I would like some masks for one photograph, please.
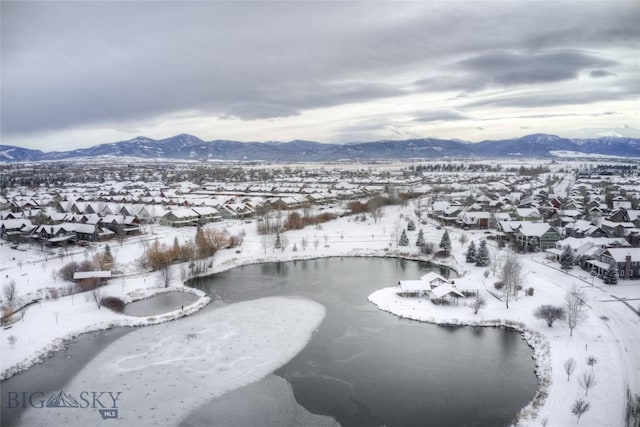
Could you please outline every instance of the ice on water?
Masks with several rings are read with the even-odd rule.
[[[215,397],[262,379],[294,357],[305,345],[326,314],[324,307],[312,301],[299,298],[273,297],[238,303],[208,311],[200,315],[135,331],[124,336],[112,344],[87,365],[63,390],[67,393],[77,397],[82,391],[121,392],[117,404],[119,421],[129,425],[177,425],[194,410],[201,407]],[[53,408],[31,409],[24,413],[20,421],[20,425],[93,425],[102,422],[97,409],[85,408]],[[107,397],[100,400],[107,408],[112,406],[111,399]]]

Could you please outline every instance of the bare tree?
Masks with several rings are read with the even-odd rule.
[[[591,367],[592,372],[593,372],[593,368],[596,363],[597,363],[597,359],[592,355],[591,355],[587,357],[586,361],[587,365]]]
[[[504,285],[504,289],[506,308],[509,308],[510,297],[513,296],[517,298],[517,293],[522,287],[524,281],[523,268],[522,264],[515,252],[510,252],[505,258],[501,266],[501,278]]]
[[[2,290],[4,296],[6,300],[10,302],[14,300],[15,295],[16,285],[15,279],[14,281],[13,279],[4,285]]]
[[[585,295],[583,291],[579,290],[577,285],[574,284],[570,292],[566,295],[565,300],[566,319],[570,332],[570,336],[572,336],[573,331],[586,317],[586,312]]]
[[[265,255],[267,252],[267,250],[270,246],[269,235],[262,235],[260,240],[261,246],[264,250]]]
[[[289,237],[285,234],[284,233],[280,235],[280,245],[281,252],[284,252],[285,250],[288,246],[290,242],[290,241]]]
[[[571,375],[574,371],[576,366],[576,362],[574,358],[570,358],[565,361],[564,366],[565,371],[567,374],[567,381],[569,381]]]
[[[376,203],[374,203],[370,208],[371,215],[374,220],[375,224],[376,223],[384,216],[383,206]]]
[[[588,390],[592,387],[596,385],[596,381],[595,374],[592,372],[583,372],[583,373],[579,379],[579,383],[581,388],[585,389],[585,396],[587,396],[588,392]]]
[[[551,328],[555,320],[561,320],[565,318],[565,313],[563,307],[558,307],[550,305],[543,305],[534,310],[534,315],[536,318],[545,320],[548,326]]]
[[[467,305],[473,310],[474,314],[477,314],[481,308],[482,308],[486,305],[486,301],[480,296],[477,296],[472,302]]]
[[[316,250],[316,252],[319,245],[319,243],[320,243],[318,239],[316,238],[313,242],[314,247]]]
[[[99,310],[101,308],[102,290],[98,284],[96,283],[94,288],[91,291],[91,295]]]
[[[304,251],[305,250],[306,250],[308,243],[307,238],[305,237],[303,237],[301,241],[301,245]]]
[[[459,237],[459,243],[463,246],[465,245],[468,239],[468,237],[466,233],[462,231]]]
[[[495,277],[501,267],[501,257],[499,252],[499,248],[494,249],[496,250],[489,251],[490,267],[490,269],[494,277]]]
[[[173,272],[172,265],[168,264],[162,266],[159,271],[160,271],[160,275],[162,284],[166,287],[168,287],[170,283],[173,278]]]
[[[7,337],[8,342],[11,346],[12,350],[17,341],[17,337],[13,335],[9,335],[11,336]]]
[[[582,399],[577,399],[574,403],[571,408],[572,413],[577,416],[577,424],[579,424],[580,418],[581,416],[589,410],[591,406],[589,402],[587,402]]]

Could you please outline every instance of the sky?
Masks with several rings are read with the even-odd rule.
[[[52,151],[73,149],[145,136],[160,139],[187,132],[205,140],[284,141],[299,139],[337,143],[433,137],[477,141],[518,137],[534,133],[548,133],[570,138],[609,136],[640,137],[640,6],[640,1],[548,1],[336,2],[322,1],[274,2],[174,1],[42,2],[0,2],[0,136],[2,144]]]

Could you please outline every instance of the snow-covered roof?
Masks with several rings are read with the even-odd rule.
[[[420,277],[420,280],[426,283],[431,285],[434,282],[438,282],[449,283],[449,281],[437,273],[433,272],[429,272],[424,275]]]
[[[630,255],[633,262],[637,262],[640,261],[640,248],[610,248],[605,251],[616,261],[614,262],[620,263],[625,262],[627,256]]]
[[[447,283],[445,283],[433,289],[432,290],[433,295],[437,298],[441,298],[444,296],[451,294],[455,295],[459,297],[464,297],[464,294],[463,294],[451,285]]]
[[[75,280],[80,280],[90,278],[111,278],[111,271],[107,270],[108,271],[89,271],[75,272],[73,278]]]
[[[543,235],[552,228],[549,224],[541,222],[539,223],[523,222],[521,226],[518,230],[518,232],[525,236],[534,236],[539,237]]]
[[[401,290],[407,292],[411,292],[428,291],[432,288],[429,283],[422,280],[400,280],[399,283]]]

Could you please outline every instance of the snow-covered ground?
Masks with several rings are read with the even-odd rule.
[[[586,357],[593,355],[598,361],[593,369],[597,382],[586,398],[593,406],[580,420],[580,425],[622,426],[627,388],[640,395],[640,317],[616,297],[623,298],[637,311],[640,304],[640,281],[619,281],[618,286],[605,286],[596,278],[593,288],[591,275],[576,268],[567,274],[540,254],[522,256],[526,277],[525,287],[535,287],[534,296],[520,295],[517,301],[512,301],[509,308],[488,293],[497,279],[483,274],[488,269],[465,264],[463,254],[468,244],[460,245],[459,238],[462,232],[477,243],[485,233],[449,229],[453,246],[450,258],[438,260],[457,270],[461,277],[455,280],[459,289],[478,288],[488,304],[476,315],[461,302],[460,306],[436,306],[425,299],[398,298],[392,285],[371,295],[369,299],[383,309],[403,316],[425,321],[464,324],[507,324],[526,331],[525,336],[534,347],[542,385],[535,405],[523,410],[522,425],[538,425],[547,418],[549,426],[575,424],[576,419],[569,410],[573,401],[585,394],[577,379],[591,368],[586,365]],[[220,251],[212,258],[205,275],[250,263],[337,256],[399,256],[422,259],[415,245],[418,229],[423,228],[426,241],[438,246],[443,231],[430,222],[425,225],[416,220],[417,230],[408,232],[410,246],[397,246],[400,234],[413,214],[414,206],[387,206],[384,216],[376,223],[369,215],[364,222],[354,216],[341,218],[321,225],[285,233],[290,243],[283,251],[265,247],[263,239],[257,234],[255,222],[227,221],[208,225],[217,228],[225,228],[232,234],[246,234],[241,248]],[[137,318],[111,312],[104,308],[99,310],[94,302],[82,294],[47,300],[24,309],[24,316],[9,329],[0,330],[2,377],[9,376],[62,345],[64,340],[80,333],[116,325],[157,323],[190,313],[206,304],[208,300],[204,297],[183,310],[151,318]],[[146,230],[148,234],[127,240],[122,246],[114,241],[110,245],[120,275],[104,287],[103,294],[122,297],[129,301],[165,291],[158,273],[140,273],[136,260],[142,255],[145,244],[155,239],[171,245],[175,237],[182,243],[194,238],[196,229],[155,226]],[[17,298],[26,301],[43,294],[43,288],[70,286],[51,273],[71,260],[82,261],[92,253],[84,248],[77,248],[64,255],[59,251],[45,255],[38,249],[14,250],[4,244],[0,249],[1,281],[16,280]],[[565,324],[558,322],[551,328],[531,314],[541,304],[562,305],[566,293],[575,282],[585,290],[589,308],[587,321],[577,327],[572,338]],[[185,289],[182,278],[186,265],[175,265],[171,289]],[[562,365],[569,356],[575,358],[578,366],[568,382]],[[8,336],[17,337],[13,346],[9,344]],[[305,343],[289,341],[296,348]],[[212,382],[218,381],[215,373],[210,373]],[[175,325],[188,324],[188,318]],[[104,250],[102,245],[92,250]]]

